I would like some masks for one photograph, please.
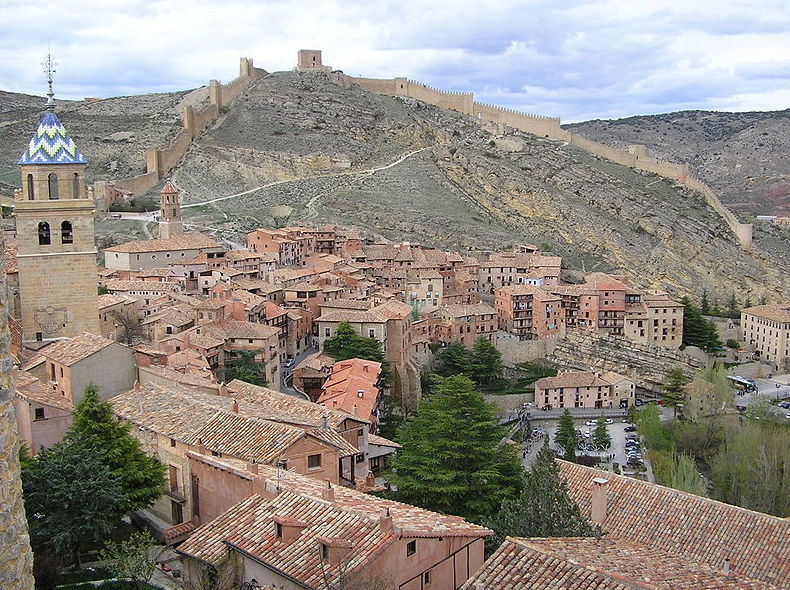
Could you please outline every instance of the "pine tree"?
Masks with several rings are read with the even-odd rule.
[[[579,507],[569,496],[567,483],[561,477],[558,466],[548,444],[544,443],[530,471],[525,476],[524,486],[519,496],[505,499],[496,515],[486,521],[486,525],[495,530],[495,534],[486,544],[491,549],[499,546],[506,536],[525,537],[599,537],[605,533],[598,525],[593,525],[581,512]]]
[[[699,310],[690,301],[687,296],[681,300],[684,306],[683,344],[687,346],[696,346],[701,348],[707,352],[714,352],[722,346],[714,323],[704,318]]]
[[[33,545],[38,548],[50,546],[60,555],[79,565],[81,549],[89,542],[97,542],[108,536],[120,519],[127,505],[119,477],[113,476],[94,451],[77,441],[68,438],[63,442],[43,450],[24,468],[22,475],[25,504]]]
[[[478,385],[488,385],[496,378],[501,376],[503,368],[501,358],[501,354],[493,344],[484,337],[477,337],[471,353],[470,361],[469,374],[475,381]]]
[[[569,461],[575,461],[576,457],[576,450],[578,443],[578,438],[571,414],[566,407],[561,417],[558,428],[555,435],[555,443],[559,445],[563,450],[564,458]]]
[[[711,310],[708,298],[707,291],[704,289],[700,304],[700,309],[699,307],[700,312],[703,316],[705,315],[709,315]]]
[[[607,449],[611,447],[611,437],[609,434],[605,417],[601,416],[597,420],[596,426],[592,437],[593,445],[598,449]]]
[[[460,342],[456,341],[451,343],[439,353],[438,360],[440,364],[439,373],[446,376],[465,374],[470,370],[470,351],[463,346]]]
[[[675,415],[677,415],[678,406],[683,404],[685,399],[685,393],[684,386],[690,382],[683,371],[680,367],[674,367],[667,372],[663,389],[663,396],[666,401],[674,410]]]
[[[150,456],[141,449],[139,440],[130,434],[130,426],[121,422],[114,416],[109,403],[99,400],[97,387],[90,383],[85,390],[83,398],[74,411],[72,424],[67,433],[66,439],[91,450],[102,464],[120,481],[121,489],[126,498],[126,511],[134,510],[147,507],[165,491],[165,466],[155,457]]]
[[[464,376],[453,376],[436,382],[433,395],[421,402],[414,415],[399,429],[397,438],[402,448],[395,457],[388,479],[396,489],[395,499],[431,510],[458,515],[474,521],[493,514],[499,507],[503,499],[518,493],[522,482],[522,469],[518,455],[511,445],[499,445],[506,431],[496,424],[495,411],[474,388],[471,380]]]

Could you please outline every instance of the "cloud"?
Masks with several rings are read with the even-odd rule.
[[[49,41],[60,65],[55,89],[61,97],[75,98],[182,89],[204,85],[212,78],[227,80],[235,76],[239,56],[252,56],[257,65],[271,71],[292,68],[297,48],[323,48],[325,62],[352,75],[383,77],[405,75],[448,90],[475,92],[478,99],[541,114],[561,116],[564,121],[669,111],[682,108],[727,109],[786,109],[790,82],[790,64],[784,56],[790,43],[790,19],[785,0],[655,0],[647,3],[622,0],[457,0],[360,2],[356,0],[275,1],[249,0],[119,0],[112,2],[89,0],[47,4],[0,0],[0,19],[5,25],[0,44],[0,88],[43,95],[44,87],[40,65]]]

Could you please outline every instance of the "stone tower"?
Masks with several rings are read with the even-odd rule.
[[[179,195],[178,190],[174,187],[170,181],[167,181],[160,193],[160,208],[159,239],[168,239],[174,237],[175,235],[183,233],[183,226],[181,218]]]
[[[11,590],[30,590],[34,589],[33,568],[33,557],[29,541],[25,511],[23,504],[19,462],[18,458],[19,442],[14,411],[14,391],[10,373],[12,365],[12,360],[9,349],[11,339],[7,323],[8,311],[8,299],[5,276],[5,262],[2,258],[2,236],[0,236],[0,540],[0,588]]]
[[[18,256],[20,306],[24,341],[41,341],[78,335],[83,332],[99,333],[96,250],[94,242],[94,202],[86,189],[85,176],[87,162],[56,116],[50,88],[50,99],[37,131],[18,162],[21,170],[22,189],[15,193],[15,209]]]

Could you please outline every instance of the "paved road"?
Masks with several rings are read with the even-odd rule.
[[[294,363],[291,367],[287,369],[283,366],[281,373],[282,379],[279,387],[279,391],[300,399],[304,399],[308,396],[302,394],[292,387],[291,386],[292,369],[308,356],[316,352],[317,348],[310,347],[298,355],[294,359]]]

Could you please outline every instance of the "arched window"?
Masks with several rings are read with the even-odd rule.
[[[54,200],[58,199],[58,181],[56,173],[50,173],[48,176],[49,199]]]
[[[28,173],[27,178],[27,187],[28,199],[33,201],[34,197],[34,188],[33,175]]]
[[[38,225],[38,233],[39,245],[51,245],[50,227],[47,222],[40,222]]]
[[[79,174],[75,172],[72,179],[72,198],[76,199],[80,198],[80,183]]]
[[[70,221],[63,221],[61,224],[61,238],[63,244],[72,244],[73,240],[72,225]]]

